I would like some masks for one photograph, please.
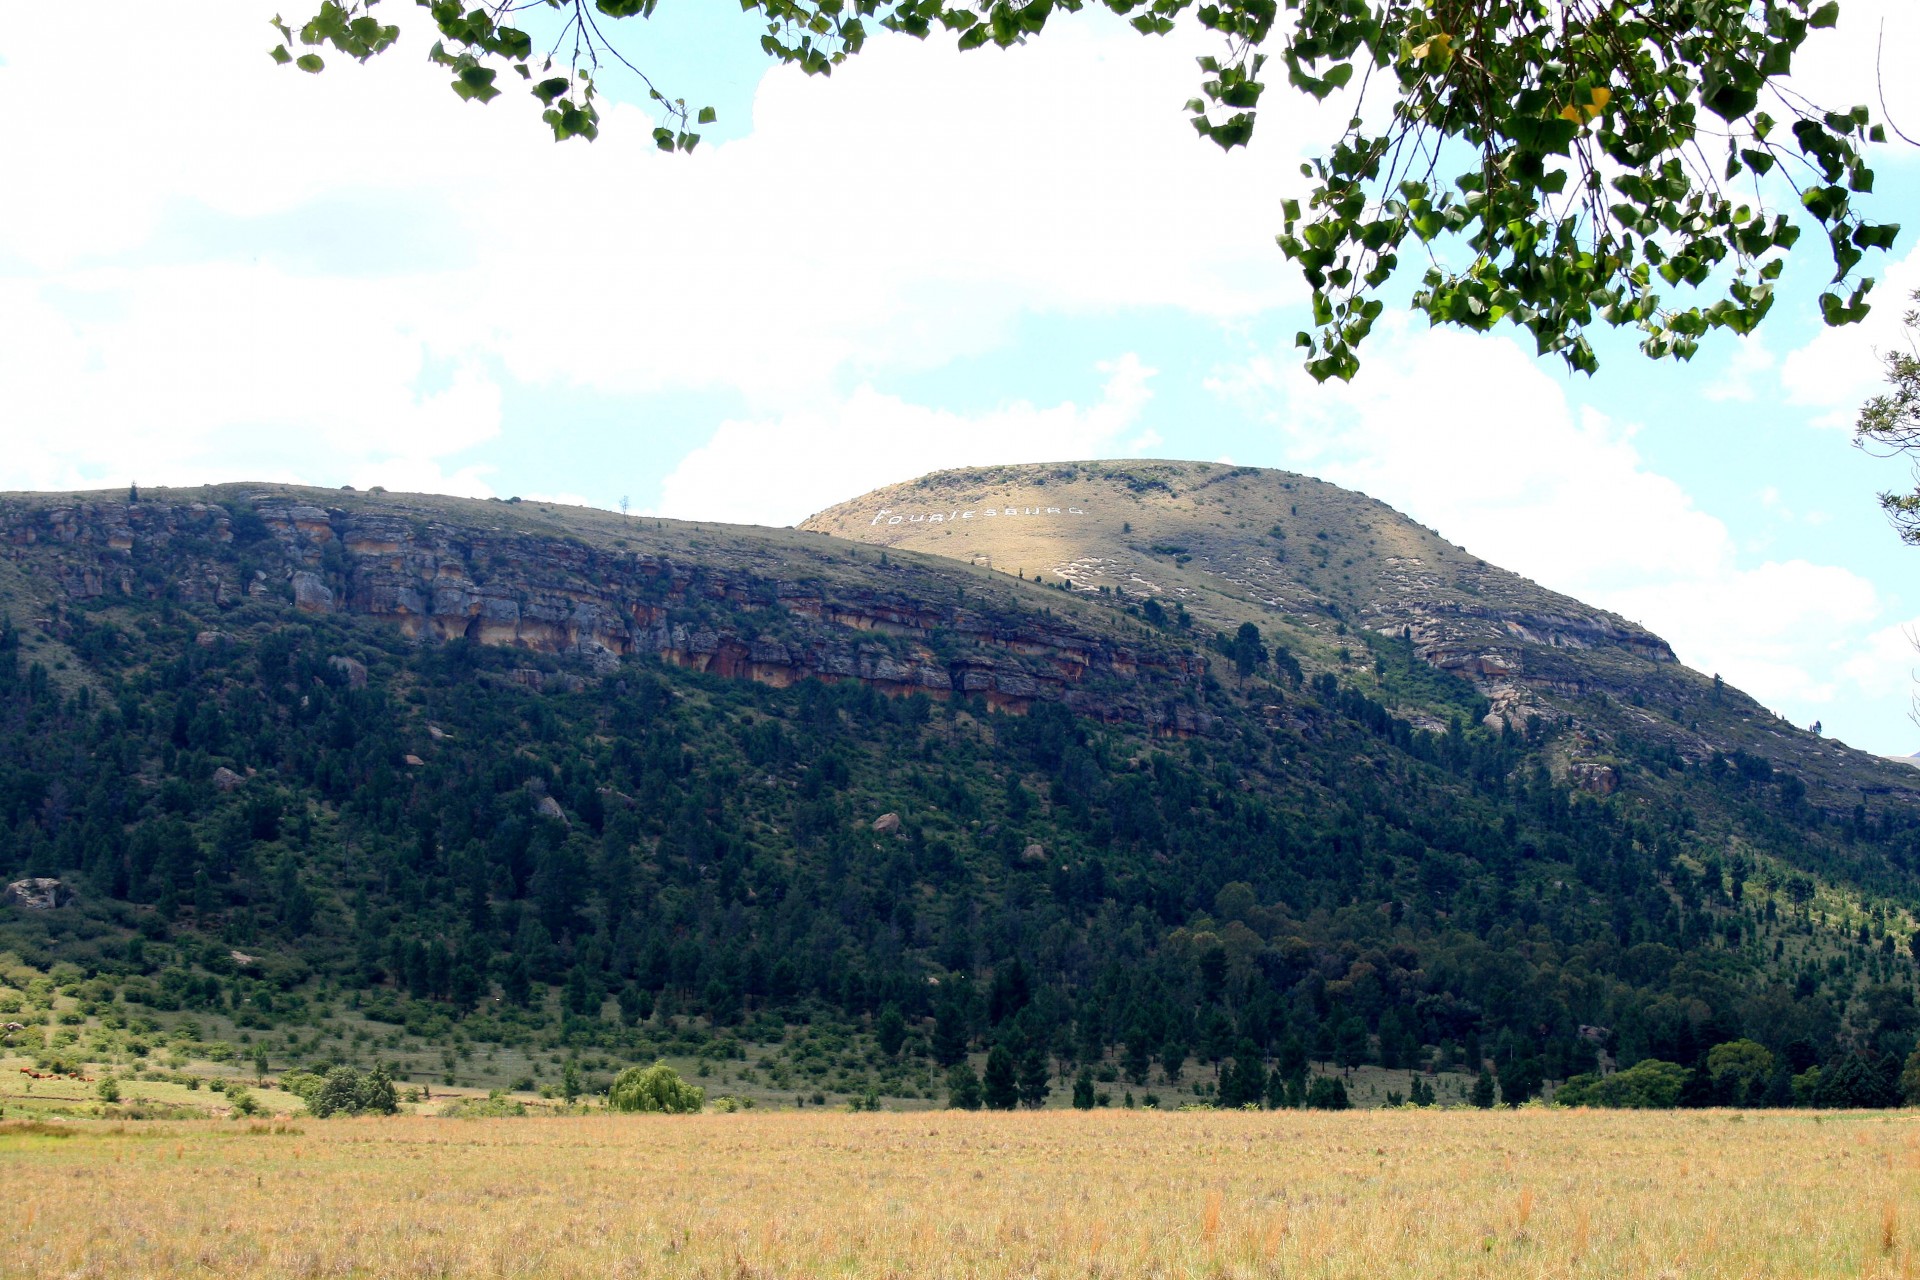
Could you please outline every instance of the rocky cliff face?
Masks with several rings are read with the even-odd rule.
[[[1357,630],[1408,641],[1426,664],[1466,679],[1485,700],[1487,724],[1522,731],[1532,721],[1577,727],[1585,752],[1604,763],[1630,740],[1663,747],[1696,764],[1741,750],[1793,773],[1827,798],[1909,792],[1914,782],[1883,762],[1793,727],[1745,696],[1681,665],[1664,640],[1634,622],[1551,590],[1490,563],[1370,497],[1301,474],[1186,461],[1117,460],[968,468],[931,474],[871,492],[812,516],[801,528],[899,551],[916,550],[1007,575],[1042,576],[1078,597],[1142,616],[1188,617],[1201,634],[1254,622],[1270,640],[1286,644],[1307,671],[1367,683],[1370,658]],[[1590,790],[1617,784],[1576,756],[1555,766]],[[1424,728],[1444,728],[1444,719],[1413,701],[1395,709]]]
[[[1309,477],[1264,469],[1189,462],[1123,461],[976,468],[937,473],[870,493],[812,517],[801,527],[896,548],[910,548],[1019,573],[1041,572],[1081,593],[1112,601],[1180,606],[1206,625],[1230,631],[1242,621],[1294,629],[1309,661],[1326,661],[1350,625],[1410,639],[1422,660],[1472,681],[1491,700],[1493,717],[1518,723],[1549,710],[1542,697],[1602,690],[1610,673],[1595,669],[1580,688],[1565,688],[1538,668],[1541,650],[1592,651],[1663,665],[1676,663],[1668,644],[1642,627],[1491,566],[1376,501]]]
[[[979,697],[994,708],[1020,713],[1037,701],[1060,701],[1080,714],[1144,724],[1169,734],[1203,731],[1211,721],[1197,697],[1206,659],[1171,646],[1128,642],[1032,609],[1007,609],[916,567],[912,588],[895,591],[815,576],[776,577],[662,548],[617,548],[503,526],[487,528],[391,509],[371,498],[321,504],[254,492],[215,502],[9,504],[0,508],[0,539],[23,568],[51,576],[71,602],[168,594],[182,601],[230,609],[250,600],[311,614],[346,613],[382,619],[426,643],[459,639],[577,657],[599,670],[611,670],[624,655],[653,654],[674,665],[780,686],[805,677],[862,681],[888,693]]]

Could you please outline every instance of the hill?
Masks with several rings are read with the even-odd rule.
[[[1750,1036],[1771,1054],[1761,1093],[1816,1062],[1899,1062],[1914,1041],[1914,771],[1800,739],[1739,696],[1677,666],[1647,633],[1482,566],[1363,499],[1293,477],[1225,470],[1195,498],[1178,463],[1136,474],[1102,463],[1024,473],[1081,512],[1129,493],[1114,536],[987,545],[963,556],[819,533],[634,519],[543,504],[234,485],[183,492],[4,496],[0,505],[0,868],[19,885],[0,908],[0,945],[46,975],[0,993],[24,1019],[13,1048],[132,1062],[163,1036],[283,1063],[390,1060],[411,1077],[507,1085],[669,1053],[767,1098],[944,1099],[949,1065],[992,1066],[1000,1087],[1061,1102],[1074,1071],[1174,1099],[1299,1101],[1314,1063],[1385,1092],[1389,1073],[1427,1068],[1455,1094],[1488,1062],[1514,1097],[1594,1066],[1652,1056],[1691,1065],[1715,1044]],[[1248,537],[1320,544],[1314,503],[1343,516],[1339,562],[1308,553],[1321,594],[1293,602],[1291,558],[1254,572]],[[1000,572],[1023,545],[1066,547],[1038,572]],[[1465,650],[1518,656],[1506,672],[1451,662]],[[1662,715],[1663,689],[1692,700]]]
[[[1422,663],[1468,680],[1485,700],[1488,723],[1522,729],[1530,718],[1573,723],[1580,731],[1559,759],[1611,784],[1610,757],[1621,739],[1696,763],[1737,751],[1791,772],[1833,804],[1915,788],[1906,771],[1791,725],[1735,690],[1679,664],[1667,643],[1641,626],[1493,566],[1376,500],[1307,476],[1255,468],[1193,462],[1123,460],[964,469],[937,473],[871,492],[811,517],[799,527],[885,547],[926,552],[1068,587],[1074,596],[1112,602],[1133,613],[1188,617],[1202,635],[1252,621],[1280,639],[1311,670],[1330,670],[1344,680],[1371,667],[1376,637],[1406,639]],[[1396,708],[1436,728],[1455,708],[1422,702],[1416,689],[1389,694]]]

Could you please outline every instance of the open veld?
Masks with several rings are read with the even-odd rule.
[[[1530,1108],[1512,1112],[763,1114],[496,1120],[393,1119],[163,1124],[0,1122],[0,1183],[7,1187],[9,1233],[0,1275],[41,1277],[574,1276],[610,1277],[941,1276],[1704,1277],[1913,1276],[1920,1245],[1920,1118],[1910,1113],[1607,1113]]]

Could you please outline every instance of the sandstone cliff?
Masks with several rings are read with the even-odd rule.
[[[939,564],[870,562],[852,576],[844,549],[790,534],[756,550],[745,529],[709,535],[699,527],[651,520],[622,522],[615,541],[526,527],[518,511],[473,503],[491,522],[455,519],[414,499],[236,487],[191,502],[151,493],[145,502],[14,500],[0,504],[0,540],[20,567],[56,582],[72,603],[164,595],[221,610],[250,602],[313,614],[344,613],[385,620],[422,642],[469,641],[570,655],[603,672],[627,655],[652,654],[678,666],[781,686],[803,677],[864,681],[887,693],[979,697],[993,708],[1021,712],[1037,701],[1060,701],[1080,713],[1180,733],[1200,732],[1210,721],[1198,694],[1205,658],[1143,634],[1134,640],[1052,613],[1044,591],[965,581]]]

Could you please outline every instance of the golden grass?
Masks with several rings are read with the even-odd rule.
[[[9,1226],[0,1275],[44,1277],[710,1277],[1316,1277],[1645,1277],[1649,1280],[1913,1276],[1917,1262],[1907,1226],[1920,1186],[1920,1119],[1905,1115],[1653,1114],[1531,1111],[1511,1112],[884,1114],[799,1113],[465,1121],[405,1117],[282,1124],[71,1124],[78,1137],[49,1136],[50,1125],[0,1125],[0,1170]]]

